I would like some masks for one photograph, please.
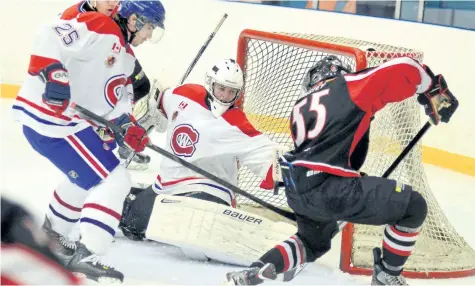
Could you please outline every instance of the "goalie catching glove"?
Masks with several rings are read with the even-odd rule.
[[[154,80],[150,93],[139,100],[135,105],[133,109],[133,114],[136,119],[140,125],[148,131],[155,127],[155,131],[162,133],[166,131],[168,120],[159,108],[160,99],[163,94],[164,90],[156,80]]]
[[[146,145],[150,143],[150,140],[145,129],[139,125],[136,121],[134,117],[128,114],[124,114],[119,117],[113,120],[113,123],[120,126],[124,131],[120,134],[114,134],[116,142],[119,146],[126,147],[136,152],[141,152],[145,149]]]
[[[427,91],[418,95],[417,99],[420,104],[424,106],[425,112],[429,117],[430,121],[433,125],[437,125],[441,121],[445,123],[448,123],[451,117],[458,107],[459,104],[457,100],[449,89],[447,83],[442,75],[434,75],[432,71],[426,65],[425,70],[432,79],[432,83]]]

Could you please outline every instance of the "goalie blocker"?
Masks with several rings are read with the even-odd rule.
[[[208,193],[206,184],[190,186],[190,191],[176,195],[156,195],[151,186],[145,189],[132,188],[131,192],[124,203],[124,209],[120,226],[123,232],[128,238],[136,240],[147,239],[180,247],[186,256],[191,259],[203,261],[214,260],[241,266],[248,266],[262,255],[265,250],[286,239],[296,233],[296,228],[292,225],[282,222],[275,222],[263,217],[232,207],[225,201]]]

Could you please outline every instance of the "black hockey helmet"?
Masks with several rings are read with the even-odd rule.
[[[305,92],[309,91],[314,85],[323,80],[331,78],[341,74],[346,74],[351,72],[350,68],[342,63],[340,59],[333,55],[330,55],[323,58],[307,71],[307,72],[302,83],[302,90]]]

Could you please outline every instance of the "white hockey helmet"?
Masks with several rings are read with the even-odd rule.
[[[210,95],[210,105],[212,113],[215,117],[219,117],[232,106],[239,97],[243,84],[243,73],[239,65],[232,59],[226,59],[218,62],[206,73],[205,80],[205,87]]]

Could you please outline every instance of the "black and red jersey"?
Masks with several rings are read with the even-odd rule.
[[[421,64],[414,60],[406,57],[391,60],[375,68],[368,69],[354,74],[341,75],[317,84],[295,103],[290,119],[291,131],[295,147],[292,153],[292,163],[296,166],[301,166],[314,170],[347,177],[354,177],[359,176],[358,170],[364,162],[368,147],[369,130],[371,118],[388,103],[403,101],[417,93],[425,92],[431,84],[431,79]]]

